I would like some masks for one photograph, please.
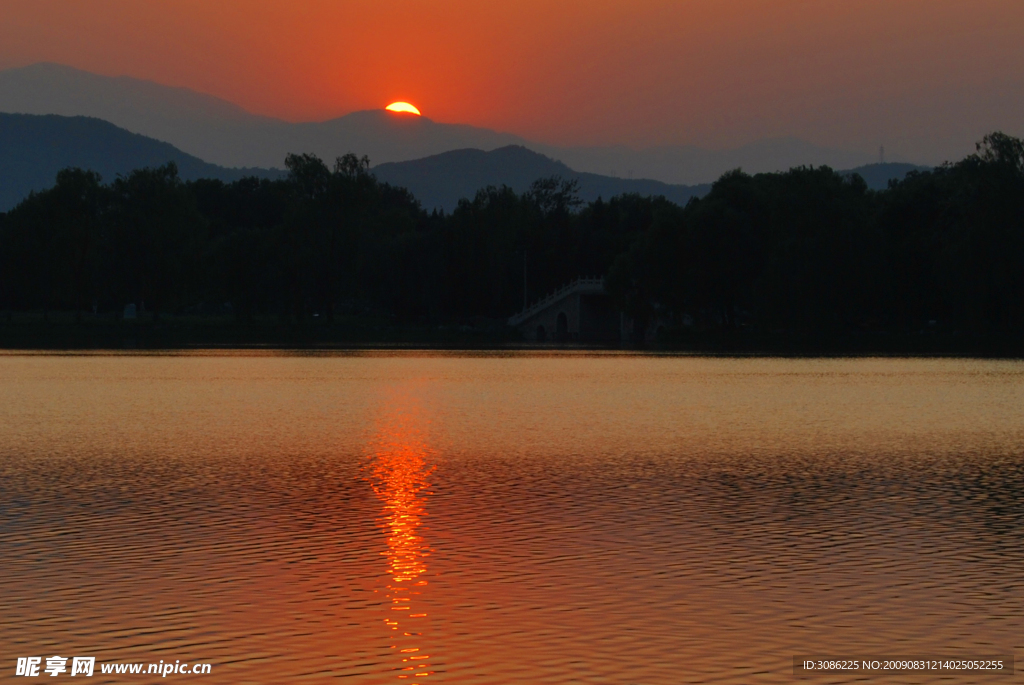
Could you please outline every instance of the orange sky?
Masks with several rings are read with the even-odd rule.
[[[874,150],[881,144],[909,156],[931,148],[959,148],[992,128],[1024,135],[1024,3],[1020,0],[399,0],[0,0],[0,69],[49,60],[108,75],[128,75],[212,93],[257,112],[294,120],[322,119],[407,99],[436,121],[472,123],[555,144],[632,144],[690,143],[710,147],[731,146],[766,137],[794,135],[822,144]]]

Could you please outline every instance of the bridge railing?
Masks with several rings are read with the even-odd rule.
[[[604,292],[604,278],[596,277],[581,277],[543,297],[517,314],[509,318],[508,322],[509,326],[516,326],[556,301],[574,292]]]

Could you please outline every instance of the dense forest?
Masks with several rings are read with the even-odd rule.
[[[917,172],[879,192],[869,190],[860,176],[843,176],[826,167],[750,176],[738,170],[722,176],[707,195],[680,207],[664,199],[626,195],[583,205],[573,183],[556,178],[540,179],[522,195],[507,188],[484,188],[449,214],[425,212],[406,190],[377,182],[366,158],[343,156],[331,167],[312,155],[289,155],[286,180],[181,181],[173,164],[136,171],[105,184],[97,174],[73,168],[60,172],[52,189],[33,194],[0,218],[0,304],[8,321],[18,313],[75,312],[76,320],[115,319],[130,302],[157,322],[212,314],[244,322],[272,321],[280,325],[327,325],[348,317],[371,314],[426,327],[502,321],[531,301],[579,276],[605,276],[607,289],[617,307],[641,323],[658,320],[693,331],[939,331],[1011,335],[1024,332],[1024,141],[996,132],[979,143],[977,153],[929,172]]]

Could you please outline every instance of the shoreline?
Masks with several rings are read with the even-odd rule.
[[[1024,358],[1024,335],[1000,333],[987,334],[934,331],[892,333],[855,331],[814,332],[738,330],[734,331],[670,331],[659,339],[642,344],[603,342],[534,343],[521,340],[516,331],[504,327],[436,326],[405,324],[392,321],[351,321],[293,324],[265,321],[246,323],[223,320],[185,320],[169,317],[162,321],[124,321],[87,319],[77,322],[62,314],[51,320],[0,320],[0,352],[139,352],[254,351],[309,353],[441,352],[641,354],[691,356],[786,357],[911,357]]]

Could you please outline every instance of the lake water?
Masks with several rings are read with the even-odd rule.
[[[1024,363],[1009,361],[870,359],[826,360],[732,359],[604,354],[400,354],[304,355],[199,353],[184,355],[0,355],[0,670],[13,676],[17,656],[92,655],[101,662],[210,662],[212,675],[167,677],[209,683],[480,683],[790,683],[794,655],[1008,655],[1024,650]],[[1015,676],[908,676],[871,682],[1021,682]],[[144,677],[101,675],[87,682],[151,682]],[[816,676],[808,682],[854,682],[854,676]]]

